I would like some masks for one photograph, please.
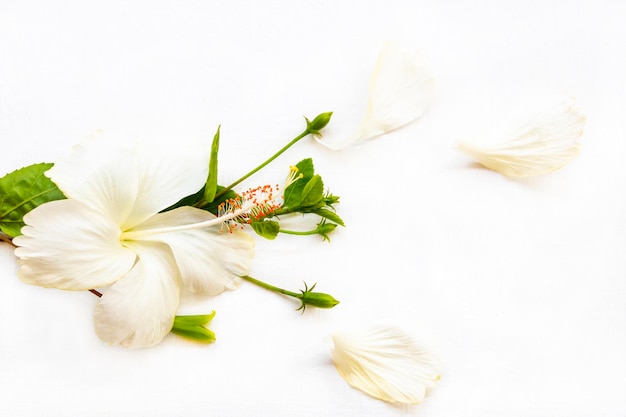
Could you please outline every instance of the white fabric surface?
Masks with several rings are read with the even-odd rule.
[[[219,339],[211,346],[198,346],[169,335],[157,348],[136,351],[108,347],[95,336],[92,320],[94,295],[39,288],[18,281],[12,248],[0,244],[0,416],[55,416],[336,416],[613,417],[626,415],[626,89],[626,10],[621,1],[308,1],[0,1],[0,9],[0,175],[31,163],[56,160],[89,133],[102,129],[157,141],[211,139],[218,124],[222,124],[220,158],[222,184],[237,178],[303,130],[302,117],[335,110],[328,134],[352,134],[365,110],[368,80],[382,43],[390,38],[419,48],[435,70],[438,88],[433,106],[417,123],[361,146],[334,153],[311,140],[297,145],[246,185],[281,182],[289,165],[311,155],[330,190],[342,198],[337,210],[348,224],[324,244],[320,239],[283,236],[272,242],[258,240],[251,275],[294,290],[305,280],[342,301],[334,310],[295,312],[296,303],[250,285],[207,300],[186,297],[183,313],[218,312],[211,326]],[[574,94],[588,115],[580,156],[564,169],[543,178],[514,181],[475,165],[453,148],[458,139],[482,134],[505,116],[523,96],[557,90]],[[330,360],[327,335],[332,331],[380,319],[401,325],[441,356],[445,365],[440,383],[419,406],[390,406],[354,390],[339,377]]]

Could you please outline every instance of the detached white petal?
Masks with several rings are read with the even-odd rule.
[[[15,250],[15,254],[18,258],[18,275],[25,283],[68,290],[85,290],[106,286],[118,280],[132,268],[136,258],[136,253],[120,245],[120,231],[119,226],[98,212],[75,200],[58,200],[39,206],[24,216],[24,222],[28,225],[22,228],[22,235],[15,238],[14,243],[18,246]]]
[[[531,114],[509,133],[500,134],[480,140],[471,141],[467,140],[459,142],[459,149],[486,167],[505,175],[513,177],[528,177],[546,174],[556,170],[566,165],[578,155],[580,144],[579,139],[583,131],[586,118],[576,104],[575,99],[569,96],[551,98],[549,102],[540,104],[540,108]]]
[[[179,302],[178,272],[170,250],[161,243],[142,243],[132,245],[138,256],[138,261],[129,273],[104,292],[95,310],[94,319],[96,332],[103,341],[112,344],[119,344],[125,347],[149,347],[158,343],[170,331]]]
[[[339,373],[350,385],[376,398],[386,401],[413,404],[421,402],[425,397],[427,389],[433,387],[440,376],[438,369],[438,360],[420,347],[408,336],[397,328],[379,325],[368,329],[333,335],[334,348],[332,352],[332,358]]]
[[[368,139],[385,133],[403,126],[420,117],[431,104],[434,94],[435,83],[433,75],[419,53],[402,47],[396,44],[387,42],[382,50],[370,82],[370,94],[368,107],[358,140]]]
[[[367,111],[359,129],[350,137],[335,139],[324,137],[317,139],[320,143],[332,149],[338,150],[351,145],[356,142],[373,138],[401,127],[419,118],[430,105],[434,96],[435,86],[434,76],[424,60],[417,51],[411,50],[391,42],[386,42],[380,54],[377,63],[370,80]]]

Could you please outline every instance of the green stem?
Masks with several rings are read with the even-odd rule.
[[[290,208],[281,208],[276,210],[271,213],[272,217],[290,214],[294,213],[298,213],[298,211],[295,211]]]
[[[318,234],[320,230],[316,228],[316,229],[308,231],[295,231],[283,229],[279,229],[279,233],[281,233],[293,235],[301,235],[301,236]]]
[[[268,290],[296,298],[300,298],[301,294],[289,291],[266,283],[247,275],[241,277],[242,278],[256,285]]]
[[[301,134],[297,136],[286,145],[264,162],[231,184],[227,186],[220,191],[215,195],[215,199],[216,199],[223,195],[242,182],[266,166],[274,160],[297,142],[311,133],[311,132],[308,126]]]

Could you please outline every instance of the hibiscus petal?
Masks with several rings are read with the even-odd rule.
[[[174,255],[181,274],[181,278],[184,286],[194,292],[206,295],[216,295],[227,289],[234,289],[240,284],[240,276],[248,273],[249,267],[254,254],[254,239],[242,231],[235,230],[230,233],[227,228],[222,229],[218,226],[161,233],[155,232],[159,229],[164,228],[171,230],[178,226],[184,226],[203,222],[216,218],[211,213],[190,207],[183,207],[156,215],[132,230],[135,240],[158,241],[169,245]]]
[[[324,137],[318,138],[319,142],[332,149],[336,150],[344,148],[356,142],[373,138],[401,127],[419,118],[427,109],[433,100],[435,88],[435,80],[432,73],[419,53],[388,41],[381,51],[370,81],[368,109],[359,129],[353,136],[342,139],[336,139]]]
[[[125,347],[149,347],[158,343],[170,332],[179,302],[178,272],[170,249],[162,243],[131,243],[138,256],[138,261],[128,274],[105,291],[95,310],[94,317],[96,333],[104,341],[111,344],[119,344]]]
[[[110,285],[130,270],[136,258],[135,253],[120,244],[120,230],[118,226],[98,212],[75,200],[58,200],[41,205],[24,216],[25,225],[22,229],[22,235],[15,238],[13,242],[18,246],[15,251],[19,266],[18,275],[24,282],[45,287],[51,287],[68,290],[83,290]]]
[[[419,347],[413,340],[397,328],[378,325],[368,329],[353,331],[346,333],[338,333],[333,335],[334,348],[332,352],[332,358],[339,373],[350,385],[376,398],[390,402],[408,403],[412,404],[421,402],[425,397],[427,389],[433,387],[435,383],[440,377],[437,369],[438,365],[436,358]]]
[[[74,146],[71,153],[68,157],[59,159],[46,174],[61,190],[69,198],[76,199],[114,221],[119,226],[124,222],[130,213],[136,198],[139,178],[136,168],[136,150],[130,146],[122,147],[106,142],[100,137],[93,137],[82,144]]]
[[[140,185],[132,214],[124,226],[125,229],[136,225],[177,202],[182,198],[197,192],[203,187],[207,180],[210,155],[209,142],[201,144],[197,143],[193,144],[177,143],[173,146],[154,147],[154,145],[140,144],[138,156],[139,181]]]
[[[434,96],[435,82],[433,75],[418,52],[407,49],[388,41],[382,50],[370,82],[370,96],[368,110],[362,127],[360,139],[366,139],[383,134],[407,124],[421,116],[430,105]]]
[[[527,177],[547,174],[561,168],[566,165],[578,155],[580,144],[579,140],[583,132],[586,118],[577,105],[574,97],[557,95],[546,98],[544,102],[534,103],[525,118],[509,128],[509,132],[496,134],[484,140],[465,140],[459,142],[459,149],[470,156],[485,167],[511,177]]]
[[[205,183],[208,173],[209,148],[207,144],[195,146],[157,146],[105,141],[103,137],[97,137],[75,147],[69,156],[56,162],[47,174],[67,196],[78,200],[103,213],[116,222],[125,230],[139,223],[175,203],[182,198],[198,191]]]

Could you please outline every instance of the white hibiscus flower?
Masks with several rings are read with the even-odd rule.
[[[98,138],[76,147],[70,156],[58,162],[46,173],[69,199],[50,202],[40,206],[25,216],[22,234],[14,239],[19,268],[18,275],[26,283],[67,290],[83,290],[106,287],[95,311],[95,326],[97,334],[103,341],[128,347],[145,347],[155,345],[170,331],[179,303],[179,290],[182,286],[200,294],[212,295],[237,286],[241,276],[247,273],[254,250],[253,238],[240,231],[220,232],[222,222],[241,213],[218,218],[205,211],[190,207],[183,207],[161,213],[166,208],[201,188],[207,179],[209,152],[208,146],[195,148],[160,149],[145,145],[111,145]]]

